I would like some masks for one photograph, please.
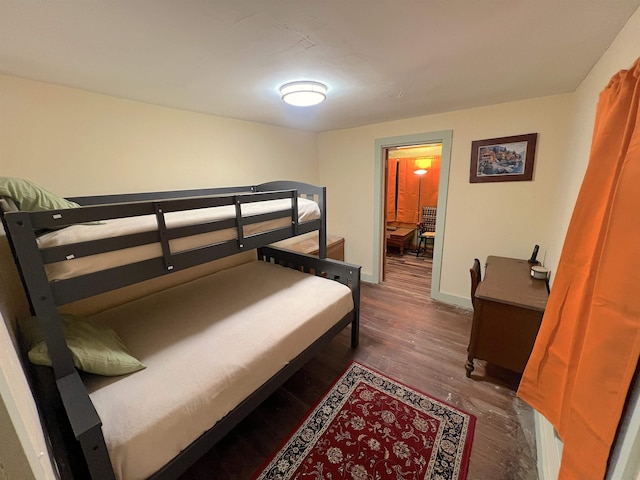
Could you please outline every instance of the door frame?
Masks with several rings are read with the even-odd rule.
[[[431,291],[431,297],[438,300],[442,296],[440,292],[440,284],[442,257],[445,233],[445,219],[451,156],[452,130],[447,130],[389,137],[375,139],[374,178],[373,256],[373,268],[372,277],[375,283],[382,282],[382,276],[384,257],[385,212],[384,207],[386,155],[387,149],[405,146],[414,146],[435,143],[442,143],[441,169],[439,183],[436,231],[434,246]]]

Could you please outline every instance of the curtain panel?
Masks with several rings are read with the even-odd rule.
[[[397,159],[389,159],[387,165],[387,222],[397,221],[401,223],[414,224],[421,222],[421,206],[437,206],[440,170],[441,156],[436,156],[430,156],[430,165],[426,174],[419,176],[414,173],[416,169],[421,167],[420,163],[421,157],[413,157]]]
[[[631,381],[636,370],[640,353],[640,127],[639,123],[640,63],[639,58],[631,69],[618,72],[600,94],[597,110],[589,162],[568,229],[542,324],[517,394],[547,418],[553,424],[564,443],[559,480],[602,480],[605,475],[609,456]]]

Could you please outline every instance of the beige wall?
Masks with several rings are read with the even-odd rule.
[[[572,103],[572,95],[560,95],[417,118],[319,134],[320,182],[327,186],[329,194],[328,220],[329,231],[346,237],[346,259],[363,266],[363,275],[371,275],[377,252],[373,252],[373,219],[376,214],[374,198],[377,187],[374,183],[375,139],[446,130],[453,130],[453,135],[444,239],[444,245],[440,283],[441,293],[461,299],[460,303],[470,306],[468,270],[474,257],[483,259],[490,254],[528,258],[535,243],[541,246],[541,259],[550,242],[549,218],[558,184],[557,167],[567,161],[566,140]],[[469,166],[472,140],[538,132],[539,133],[533,182],[469,184]]]
[[[317,136],[311,133],[160,107],[57,86],[0,75],[0,170],[3,176],[18,176],[27,178],[65,196],[253,184],[271,180],[288,179],[316,183],[318,179]]]

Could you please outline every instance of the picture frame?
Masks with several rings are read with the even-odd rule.
[[[532,181],[537,139],[537,133],[472,141],[472,147],[470,167],[470,183],[518,181]]]

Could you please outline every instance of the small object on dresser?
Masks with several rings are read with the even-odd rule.
[[[550,271],[548,268],[541,266],[532,266],[531,269],[531,277],[535,279],[539,279],[546,280],[549,276]]]
[[[529,264],[536,264],[540,263],[537,261],[537,256],[539,249],[539,245],[536,244],[534,247],[531,257],[528,261]]]

